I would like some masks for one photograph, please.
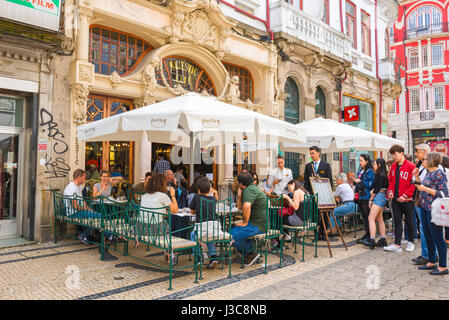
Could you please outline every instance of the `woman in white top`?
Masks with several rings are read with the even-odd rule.
[[[95,183],[93,187],[93,197],[97,197],[101,195],[101,196],[108,197],[111,195],[112,189],[110,174],[110,172],[106,170],[102,170],[104,171],[101,171],[100,179],[100,183]]]
[[[157,173],[152,176],[147,185],[147,192],[142,196],[140,205],[144,209],[148,209],[140,212],[138,221],[136,226],[137,232],[140,236],[153,236],[165,234],[169,231],[166,219],[168,218],[167,206],[169,208],[171,214],[176,214],[178,210],[178,207],[175,195],[175,191],[172,187],[168,187],[168,189],[170,196],[167,195],[167,181],[164,174]],[[153,214],[149,211],[160,213],[161,214]]]

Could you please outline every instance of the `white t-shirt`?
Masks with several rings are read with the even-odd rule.
[[[284,190],[287,185],[289,181],[293,180],[293,178],[292,171],[289,169],[284,167],[281,171],[279,167],[273,168],[269,175],[268,184],[269,187],[273,187],[273,183],[277,178],[280,182],[274,186],[273,191],[275,194],[280,195],[284,193]]]
[[[354,199],[354,192],[350,185],[348,183],[345,183],[338,185],[334,193],[334,197],[340,197],[342,202],[351,201],[355,200]]]
[[[152,209],[151,211],[163,213],[167,213],[167,210],[162,207],[166,207],[172,203],[168,195],[164,193],[160,192],[156,192],[151,194],[147,193],[144,194],[141,199],[141,206],[147,208],[160,208],[158,209]],[[163,215],[158,215],[154,219],[150,216],[148,216],[148,212],[140,212],[140,218],[142,219],[142,223],[154,224],[163,223]]]
[[[74,198],[74,194],[75,195],[79,197],[82,197],[82,192],[81,185],[79,186],[77,186],[72,180],[66,187],[64,190],[64,196],[66,196]],[[75,209],[74,211],[71,206],[70,201],[66,200],[66,205],[65,203],[67,215],[71,215],[75,213]]]

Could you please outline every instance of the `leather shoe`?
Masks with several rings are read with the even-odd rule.
[[[436,264],[432,266],[428,266],[426,263],[426,265],[422,265],[417,268],[420,270],[433,270],[438,269],[438,265]]]
[[[412,259],[412,263],[413,262],[417,265],[425,265],[430,261],[422,256],[418,256],[420,257],[414,258]]]
[[[439,269],[435,269],[429,272],[432,275],[445,275],[449,274],[449,270],[448,269],[441,271],[437,270]]]

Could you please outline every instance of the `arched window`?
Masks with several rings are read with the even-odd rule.
[[[163,59],[164,77],[168,85],[173,88],[178,85],[181,85],[186,91],[201,92],[205,91],[210,95],[216,95],[216,91],[213,83],[210,77],[204,69],[191,60],[183,57],[167,57]],[[164,86],[164,82],[161,76],[159,68],[156,71],[156,76],[158,83],[162,86]]]
[[[411,38],[418,37],[422,35],[442,32],[442,16],[441,12],[437,7],[433,6],[422,6],[413,11],[408,17],[407,26],[407,38]]]
[[[285,121],[295,124],[300,123],[299,102],[299,91],[297,86],[294,80],[290,77],[286,79],[285,88],[286,97],[284,107],[284,117]]]
[[[141,58],[152,49],[151,45],[138,37],[112,29],[96,25],[90,26],[89,45],[89,60],[95,67],[95,72],[108,75],[115,71],[121,75],[125,75],[130,72]]]
[[[245,102],[248,98],[249,99],[254,102],[254,84],[252,76],[249,70],[243,67],[236,65],[228,63],[223,62],[224,67],[226,68],[229,73],[231,78],[234,76],[239,76],[239,81],[240,99]]]
[[[321,87],[317,87],[316,90],[315,98],[316,104],[315,111],[315,115],[318,115],[323,117],[326,118],[326,100],[325,95]]]

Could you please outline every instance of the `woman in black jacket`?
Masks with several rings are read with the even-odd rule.
[[[375,159],[374,165],[375,179],[374,177],[373,187],[369,201],[370,212],[368,220],[369,224],[370,238],[362,241],[362,243],[372,249],[376,247],[382,247],[387,245],[385,233],[385,225],[382,214],[386,201],[386,193],[388,186],[388,179],[386,167],[386,161],[381,158]],[[380,235],[380,240],[375,244],[376,228],[376,221],[378,222]]]

